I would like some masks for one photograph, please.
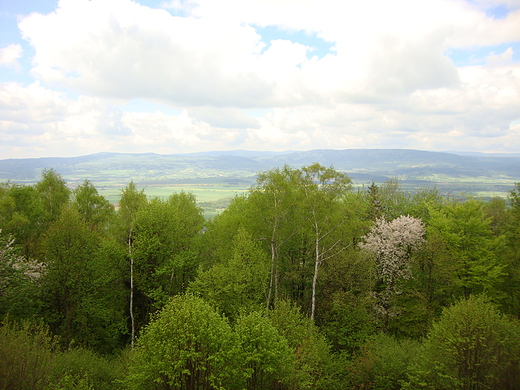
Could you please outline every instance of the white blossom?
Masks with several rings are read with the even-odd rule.
[[[368,234],[364,238],[364,242],[360,243],[360,247],[365,250],[376,255],[377,260],[376,267],[376,271],[379,278],[386,282],[391,283],[397,279],[410,277],[408,262],[412,250],[418,247],[424,240],[425,227],[420,219],[409,216],[401,216],[389,222],[383,218],[379,218]]]

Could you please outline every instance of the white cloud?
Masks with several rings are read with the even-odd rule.
[[[0,49],[0,66],[5,66],[13,69],[17,71],[21,70],[21,66],[17,60],[22,57],[23,50],[20,44],[12,44]]]
[[[459,0],[414,0],[339,2],[335,0],[218,0],[177,1],[166,5],[187,16],[174,16],[164,9],[153,9],[128,0],[61,0],[55,12],[45,15],[31,14],[20,21],[19,26],[23,36],[35,50],[32,73],[39,82],[26,86],[8,82],[0,87],[1,140],[15,146],[26,142],[49,151],[67,151],[66,145],[85,145],[83,152],[71,151],[71,155],[104,150],[173,152],[224,149],[292,149],[378,147],[407,147],[421,149],[472,149],[484,148],[519,150],[518,127],[520,100],[520,67],[512,47],[488,54],[485,65],[458,67],[445,55],[451,49],[520,42],[520,7],[513,1],[484,0],[477,4]],[[321,58],[313,57],[310,46],[285,39],[264,41],[255,28],[259,26],[274,26],[287,31],[304,31],[332,43],[335,50]],[[168,104],[182,114],[130,112],[113,104],[135,98]],[[504,19],[486,17],[486,8],[505,3],[511,10]],[[247,111],[261,108],[268,111],[254,118]],[[81,97],[69,98],[61,90],[75,90]]]

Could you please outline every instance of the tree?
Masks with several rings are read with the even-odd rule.
[[[409,364],[414,361],[418,350],[420,346],[418,342],[408,339],[404,339],[400,340],[384,333],[379,333],[367,338],[361,347],[347,363],[347,382],[344,388],[355,389],[388,390],[401,389],[401,383],[407,379],[408,369]]]
[[[326,168],[317,163],[310,165],[299,170],[297,180],[298,190],[302,195],[301,212],[306,218],[307,228],[313,242],[314,262],[314,269],[312,281],[311,309],[310,316],[314,320],[316,309],[316,295],[319,269],[324,261],[335,256],[351,243],[346,244],[339,233],[340,229],[347,221],[348,215],[343,213],[340,207],[340,202],[351,188],[351,179],[346,175],[331,168]]]
[[[244,229],[240,228],[233,242],[233,256],[225,262],[217,264],[208,270],[199,272],[198,276],[191,284],[189,290],[194,293],[200,295],[214,306],[219,308],[229,319],[236,319],[241,311],[251,311],[259,309],[261,305],[265,301],[269,269],[267,256],[252,239],[251,235]]]
[[[242,363],[246,381],[246,388],[249,390],[257,390],[279,388],[290,383],[291,376],[293,372],[294,355],[286,340],[271,323],[268,318],[257,312],[253,312],[249,314],[240,316],[237,321],[235,329],[240,347],[240,360]]]
[[[143,322],[147,321],[147,315],[165,305],[170,297],[186,291],[189,283],[196,277],[198,266],[198,258],[195,251],[195,240],[202,231],[204,222],[202,211],[196,204],[196,200],[193,195],[182,192],[170,196],[167,200],[153,199],[140,209],[136,217],[133,240],[133,249],[135,286],[142,295],[141,306]]]
[[[273,325],[278,331],[287,341],[294,354],[293,372],[290,379],[289,389],[310,390],[316,390],[320,389],[327,390],[334,388],[332,377],[333,372],[330,366],[332,356],[328,342],[321,333],[313,320],[303,315],[299,308],[290,302],[281,300],[277,302],[273,310],[268,311],[267,315]]]
[[[42,278],[42,286],[43,314],[53,332],[61,336],[65,344],[70,345],[73,340],[80,345],[96,349],[101,352],[112,352],[124,327],[124,320],[120,303],[118,280],[116,271],[103,249],[101,237],[91,232],[89,226],[74,207],[65,207],[60,216],[51,226],[46,234],[45,245],[45,272]]]
[[[65,180],[57,172],[52,169],[42,171],[42,177],[35,187],[42,205],[43,213],[42,217],[43,221],[42,222],[47,226],[59,217],[62,208],[68,204],[71,192],[67,186]]]
[[[503,315],[483,296],[471,296],[467,299],[463,299],[454,305],[444,310],[442,316],[433,326],[411,369],[407,389],[460,389],[464,390],[497,389],[516,389],[520,380],[520,323],[516,320]]]
[[[25,322],[18,324],[11,322],[4,322],[0,324],[0,389],[11,390],[43,390],[49,388],[54,360],[53,352],[57,349],[56,339],[50,335],[48,329],[40,324]]]
[[[499,254],[504,253],[504,238],[500,236],[495,236],[491,227],[491,220],[484,212],[482,202],[470,199],[462,203],[455,202],[448,204],[437,210],[431,210],[428,231],[428,235],[435,236],[444,243],[452,261],[456,266],[454,282],[462,294],[467,298],[472,294],[487,292],[495,299],[499,300],[503,298],[499,288],[504,274],[504,263]]]
[[[278,299],[280,272],[280,252],[282,247],[296,232],[295,225],[291,222],[296,219],[297,199],[294,188],[296,171],[286,165],[282,169],[276,168],[269,171],[259,173],[257,179],[257,183],[255,187],[251,189],[248,197],[248,201],[254,209],[253,213],[261,217],[262,225],[258,228],[261,239],[266,242],[270,252],[271,260],[269,287],[266,302],[266,308],[271,307],[273,301]]]
[[[85,220],[91,227],[91,229],[106,229],[114,213],[114,207],[102,196],[98,192],[94,185],[89,180],[85,180],[84,183],[76,188],[73,193],[73,203]]]
[[[36,309],[33,296],[36,295],[36,282],[40,279],[43,269],[43,265],[34,261],[29,261],[19,254],[20,250],[16,247],[14,235],[8,234],[4,234],[0,228],[0,318],[7,314],[13,317],[22,317],[29,314]]]
[[[131,327],[131,346],[134,347],[135,335],[134,300],[134,264],[133,243],[135,223],[137,216],[139,210],[148,202],[143,188],[139,192],[132,180],[128,186],[121,190],[121,194],[119,204],[118,216],[120,231],[119,236],[126,245],[130,268],[130,276],[129,274],[130,284],[129,308]]]
[[[392,300],[393,296],[398,292],[398,281],[411,277],[409,262],[412,251],[418,247],[424,240],[425,229],[421,220],[408,216],[402,216],[388,222],[383,218],[378,219],[368,234],[364,237],[364,241],[359,244],[361,248],[376,256],[376,276],[382,285],[380,289],[384,290],[378,296],[379,303],[376,308],[380,313],[384,320],[384,329],[388,331],[388,323],[390,318],[397,314],[393,311]]]
[[[204,390],[209,389],[221,389],[230,384],[239,376],[237,356],[236,341],[231,329],[225,318],[221,317],[210,305],[200,298],[190,295],[173,297],[144,330],[130,356],[129,373],[126,382],[129,388],[142,390],[153,389]]]

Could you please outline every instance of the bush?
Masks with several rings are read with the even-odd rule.
[[[358,389],[386,390],[401,389],[401,382],[407,378],[407,370],[408,366],[416,354],[419,347],[419,343],[408,339],[402,340],[398,340],[393,337],[380,333],[369,338],[354,357],[347,365],[347,388]]]
[[[237,378],[236,355],[237,348],[231,328],[226,319],[217,314],[210,305],[200,298],[188,295],[173,297],[170,301],[149,325],[145,328],[130,356],[129,371],[126,381],[127,386],[132,389],[191,389],[195,390],[218,389],[225,386]]]
[[[56,348],[56,340],[50,336],[48,330],[40,324],[28,322],[17,324],[5,321],[0,328],[0,389],[5,390],[34,390],[45,389],[51,378],[52,368],[54,361],[54,352]]]

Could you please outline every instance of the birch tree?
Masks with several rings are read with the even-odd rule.
[[[351,180],[347,175],[334,170],[332,167],[328,168],[316,163],[298,170],[298,188],[302,197],[300,211],[313,241],[314,265],[312,284],[311,309],[310,317],[314,320],[316,309],[316,298],[319,269],[323,262],[335,256],[351,244],[345,242],[341,234],[337,234],[348,220],[348,214],[341,212],[341,201],[351,188]]]
[[[126,243],[130,268],[130,286],[129,309],[131,324],[131,346],[134,347],[135,335],[134,300],[134,257],[132,247],[132,241],[137,213],[142,206],[146,205],[147,201],[143,188],[139,192],[132,180],[128,186],[121,191],[120,203],[120,207],[118,212],[118,216],[121,222],[122,231],[121,236],[124,242]]]
[[[261,225],[258,230],[260,233],[260,239],[266,242],[269,249],[271,261],[270,271],[269,286],[266,299],[266,308],[272,307],[272,302],[278,299],[280,272],[280,252],[283,246],[296,232],[297,228],[294,223],[296,210],[296,205],[297,199],[294,188],[295,170],[286,165],[282,169],[276,168],[259,174],[257,180],[257,185],[250,192],[248,199],[254,209],[254,213],[261,216]]]

